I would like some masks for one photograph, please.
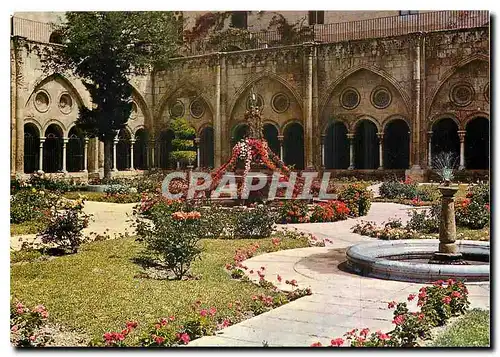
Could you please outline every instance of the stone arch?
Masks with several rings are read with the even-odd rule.
[[[149,144],[149,132],[147,128],[143,126],[135,127],[135,131],[133,134],[133,138],[135,141],[133,148],[134,159],[133,164],[134,169],[144,170],[147,169],[148,162],[147,161],[147,155]]]
[[[40,140],[41,132],[38,123],[29,121],[25,121],[24,126],[24,137],[23,144],[24,148],[23,163],[23,173],[29,173],[36,172],[39,168],[39,154]]]
[[[276,81],[283,85],[292,95],[299,107],[302,113],[303,110],[302,105],[303,99],[299,92],[293,87],[282,77],[270,71],[267,70],[257,73],[249,78],[243,85],[241,85],[234,95],[232,100],[228,108],[229,108],[228,114],[230,119],[233,114],[235,108],[242,95],[250,89],[252,85],[260,81],[261,79],[268,78]]]
[[[388,124],[395,120],[403,120],[407,125],[411,133],[411,123],[405,115],[394,114],[396,115],[391,115],[384,119],[381,125],[381,132],[384,132],[385,129]]]
[[[144,97],[136,87],[131,83],[130,84],[132,88],[132,98],[135,99],[142,112],[144,116],[144,122],[146,126],[152,126],[153,122],[153,115],[152,115],[150,107],[148,106],[146,101]]]
[[[348,121],[343,118],[332,117],[322,123],[320,127],[320,131],[322,135],[326,135],[327,132],[331,124],[338,123],[336,122],[341,122],[346,128],[349,131],[350,126],[349,121]]]
[[[483,117],[489,120],[490,120],[490,114],[482,111],[476,111],[478,112],[474,112],[466,117],[462,122],[462,126],[460,128],[461,130],[465,130],[469,122],[479,117]]]
[[[84,156],[85,138],[81,129],[76,126],[77,125],[72,125],[68,131],[68,140],[66,146],[66,160],[67,166],[66,168],[68,172],[78,172],[84,170]]]
[[[291,119],[282,124],[281,129],[281,133],[284,133],[288,126],[294,124],[298,124],[303,125],[302,121],[298,119],[294,118]]]
[[[263,136],[264,138],[267,142],[269,147],[275,154],[279,156],[280,154],[280,147],[279,138],[278,138],[280,134],[279,129],[279,125],[272,121],[267,121],[263,123]]]
[[[87,91],[85,91],[85,98],[71,81],[62,74],[58,73],[54,73],[50,75],[45,75],[38,77],[34,84],[30,88],[29,93],[30,93],[25,104],[27,106],[32,97],[36,92],[38,88],[51,81],[59,79],[68,87],[68,91],[76,97],[78,108],[85,104],[87,107],[91,107],[91,103],[90,96]],[[83,92],[84,88],[82,83],[81,88]]]
[[[376,123],[368,117],[363,117],[358,120],[353,127],[355,133],[354,140],[354,160],[356,169],[376,169],[379,165],[379,156],[377,132],[379,132],[379,128]]]
[[[432,131],[434,129],[432,129],[435,123],[439,122],[440,120],[448,118],[453,120],[457,126],[458,130],[462,128],[460,120],[458,118],[455,113],[447,112],[445,113],[441,113],[434,115],[428,123],[428,131]]]
[[[349,141],[347,137],[348,129],[348,125],[344,121],[338,120],[330,120],[327,127],[322,132],[324,136],[324,165],[326,169],[347,169],[349,165]]]
[[[60,121],[56,119],[49,119],[51,120],[47,121],[43,127],[43,129],[41,132],[45,135],[46,130],[52,125],[54,124],[60,127],[62,134],[63,137],[66,137],[68,133],[69,132],[64,124]]]
[[[211,127],[213,130],[213,124],[210,122],[206,122],[202,124],[201,124],[197,130],[197,136],[199,137],[204,129],[208,127]]]
[[[410,98],[408,94],[397,80],[387,72],[381,69],[374,66],[360,65],[351,68],[345,71],[329,85],[327,87],[324,93],[319,102],[319,112],[322,117],[323,112],[327,106],[332,94],[338,85],[342,83],[346,79],[357,72],[363,70],[365,70],[381,77],[390,83],[396,90],[399,95],[402,99],[405,105],[407,111],[409,112],[411,107]]]
[[[460,144],[458,132],[460,128],[460,126],[456,118],[451,117],[447,116],[441,116],[440,118],[432,123],[432,144],[431,142],[432,156],[434,157],[442,152],[452,152],[458,159],[460,150]]]
[[[410,151],[410,144],[411,140],[410,133],[410,128],[408,122],[403,117],[393,116],[385,121],[383,128],[383,167],[387,169],[406,169],[409,167]]]
[[[143,130],[147,130],[146,126],[144,125],[139,125],[133,128],[135,129],[132,132],[131,130],[132,136],[133,137],[135,137],[136,133],[140,130],[142,129]]]
[[[304,141],[304,128],[301,122],[295,121],[294,122],[290,122],[285,126],[283,130],[284,140],[284,154],[283,161],[288,165],[293,165],[295,169],[304,169],[305,158]]]
[[[489,63],[489,57],[485,54],[477,53],[465,58],[458,61],[450,68],[443,74],[442,78],[439,82],[436,87],[432,92],[430,96],[429,106],[427,112],[430,113],[432,109],[435,99],[440,90],[443,86],[457,71],[459,69],[465,66],[474,61],[481,61]]]
[[[203,89],[199,86],[190,81],[183,80],[185,81],[181,81],[181,84],[175,87],[172,86],[168,88],[158,102],[158,105],[153,117],[154,117],[156,122],[161,122],[162,116],[168,103],[176,94],[180,93],[185,90],[192,91],[205,102],[213,120],[213,116],[215,112],[212,103],[204,93]]]
[[[48,173],[52,173],[60,171],[63,169],[63,138],[66,134],[63,127],[61,127],[57,121],[50,121],[45,127],[43,133],[45,140],[43,148],[43,166],[42,170]]]
[[[365,120],[369,121],[374,124],[377,129],[377,132],[381,133],[381,126],[377,120],[371,116],[361,115],[354,121],[351,124],[349,129],[352,132],[356,131],[358,125],[364,120]]]
[[[44,133],[44,129],[40,123],[32,118],[25,118],[24,121],[24,125],[28,124],[32,124],[37,128],[39,132],[39,136],[43,136],[42,134]]]

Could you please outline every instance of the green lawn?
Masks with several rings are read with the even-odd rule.
[[[19,299],[30,306],[41,303],[47,307],[50,314],[50,318],[71,328],[82,329],[92,337],[100,338],[105,331],[122,329],[126,320],[138,320],[139,330],[148,328],[161,317],[174,315],[181,319],[189,313],[191,304],[198,299],[207,304],[214,306],[224,314],[228,303],[239,300],[245,308],[251,304],[251,295],[266,291],[253,284],[232,280],[224,270],[224,265],[232,261],[236,248],[246,247],[255,242],[260,243],[259,253],[272,250],[271,239],[245,240],[212,240],[206,239],[201,241],[205,250],[201,259],[193,265],[193,273],[202,276],[201,280],[183,281],[170,281],[135,278],[142,271],[141,267],[133,262],[142,249],[141,245],[132,238],[89,243],[83,245],[80,252],[74,255],[59,257],[49,261],[30,261],[11,265],[11,295]],[[283,241],[282,248],[307,247],[307,239]],[[12,262],[37,257],[25,253],[15,253],[12,258]]]
[[[469,311],[454,323],[445,329],[433,342],[432,347],[490,347],[490,312],[484,310],[474,309]]]
[[[18,235],[36,234],[45,229],[47,223],[45,221],[41,220],[35,220],[31,221],[27,221],[22,223],[17,224],[11,223],[10,226],[10,232],[11,236]]]

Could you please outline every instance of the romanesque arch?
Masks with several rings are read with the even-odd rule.
[[[59,125],[55,124],[50,124],[46,129],[44,134],[45,138],[43,149],[43,171],[47,173],[53,173],[61,171],[63,168],[62,162],[63,156],[63,129]]]
[[[377,137],[378,129],[376,125],[372,120],[366,119],[360,119],[355,127],[354,146],[354,160],[356,169],[376,169],[379,165],[379,160],[378,139]]]
[[[331,121],[327,127],[324,134],[324,150],[325,160],[324,164],[326,169],[347,169],[349,165],[349,143],[347,135],[348,131],[347,127],[343,121]]]
[[[410,149],[410,129],[406,120],[399,118],[394,118],[384,124],[383,144],[384,148],[383,153],[383,165],[385,169],[406,169],[409,167]]]

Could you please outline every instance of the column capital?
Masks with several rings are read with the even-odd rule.
[[[199,144],[201,140],[201,138],[197,137],[194,139],[195,144]]]
[[[355,134],[353,133],[347,133],[347,138],[350,140],[354,139]]]
[[[45,142],[46,138],[47,137],[40,137],[39,140],[41,144]]]
[[[458,135],[461,140],[465,138],[466,132],[465,130],[460,130],[456,132],[458,133]]]
[[[85,144],[88,144],[89,143],[89,139],[90,138],[86,137],[84,139]]]
[[[376,134],[379,140],[383,140],[384,136],[384,133],[382,132],[377,132],[377,134]]]
[[[432,136],[433,132],[434,131],[430,130],[426,132],[428,133],[427,134],[430,136]]]
[[[282,142],[284,139],[284,135],[278,135],[277,137],[280,142]]]
[[[135,145],[136,139],[130,139],[130,143],[133,145],[134,143]]]
[[[113,141],[114,144],[116,144],[120,141],[119,140],[118,138],[114,138]]]
[[[63,137],[63,143],[66,144],[69,142],[69,138],[65,137]]]

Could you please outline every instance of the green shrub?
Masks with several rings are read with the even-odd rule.
[[[33,220],[42,219],[44,216],[44,211],[48,209],[51,204],[52,196],[43,191],[38,191],[34,188],[29,189],[23,189],[18,191],[13,195],[11,196],[10,203],[10,223],[20,223]]]
[[[270,236],[272,234],[277,214],[264,205],[257,205],[255,208],[233,211],[234,219],[233,238],[261,238]]]
[[[300,200],[287,200],[280,203],[280,209],[279,207],[277,222],[280,223],[301,223],[308,222],[308,207],[307,202]]]
[[[203,226],[200,213],[195,211],[189,212],[183,212],[179,211],[171,214],[165,214],[160,209],[151,213],[148,221],[138,218],[137,223],[137,234],[145,244],[146,252],[152,255],[162,263],[166,270],[173,273],[176,279],[180,279],[187,274],[192,262],[200,257],[202,251],[198,243],[202,237],[201,234]]]
[[[420,199],[422,201],[432,202],[439,201],[441,197],[441,195],[437,186],[431,185],[420,185],[417,187],[416,194],[416,198]]]
[[[425,210],[418,211],[416,210],[411,210],[409,213],[410,219],[407,223],[406,227],[411,230],[423,233],[435,233],[439,232],[440,218],[438,214],[437,216],[431,212],[429,213]]]
[[[367,214],[370,208],[371,204],[371,200],[373,196],[372,192],[367,189],[363,184],[355,183],[357,184],[349,184],[340,189],[338,196],[338,199],[346,204],[350,212],[350,216],[356,217],[363,216]]]

